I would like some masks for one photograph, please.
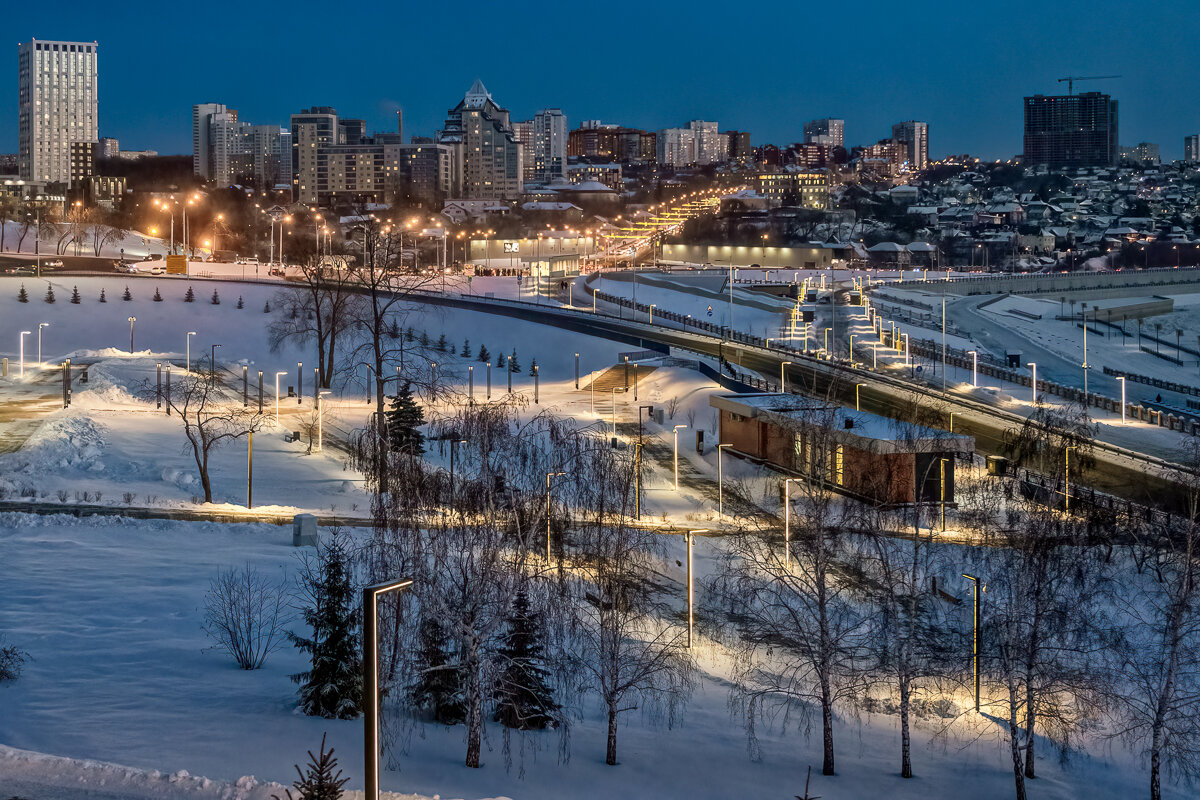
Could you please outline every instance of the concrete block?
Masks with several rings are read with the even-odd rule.
[[[318,546],[317,517],[311,514],[299,514],[294,516],[293,525],[293,547],[299,547],[310,546],[314,547]]]

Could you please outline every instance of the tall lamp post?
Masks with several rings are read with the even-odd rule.
[[[781,393],[787,393],[786,367],[794,362],[790,361],[782,361],[780,365],[781,375]]]
[[[362,600],[363,616],[363,685],[365,705],[364,724],[364,754],[365,800],[379,800],[379,720],[378,645],[377,635],[378,621],[378,600],[380,595],[394,591],[400,591],[410,588],[414,582],[410,579],[401,579],[368,585],[363,590]]]
[[[980,605],[981,584],[979,577],[963,573],[963,577],[973,582],[974,607],[973,634],[973,644],[972,649],[975,704],[975,711],[980,712],[981,664],[980,666],[981,650]]]
[[[1037,397],[1037,366],[1035,362],[1030,362],[1026,364],[1032,369],[1032,379],[1031,384],[1033,396],[1033,404],[1037,405],[1038,402]]]
[[[977,361],[978,353],[974,349],[967,352],[972,355],[973,362],[972,365],[972,381],[973,387],[978,388],[978,370]]]
[[[41,367],[43,363],[42,358],[42,329],[50,325],[51,324],[47,322],[38,323],[38,366]]]
[[[673,425],[673,457],[674,475],[675,491],[678,492],[679,488],[679,473],[678,450],[678,430],[681,428],[689,428],[686,424]]]
[[[277,371],[275,374],[275,421],[277,425],[280,423],[280,395],[279,380],[280,376],[288,374],[287,371]]]
[[[186,357],[185,374],[190,374],[190,340],[192,336],[197,335],[197,332],[193,331],[188,331],[186,335]]]
[[[1126,402],[1126,377],[1117,377],[1116,380],[1120,382],[1121,388],[1121,418],[1122,424],[1126,424],[1126,413],[1127,409]]]
[[[20,377],[24,378],[24,337],[33,333],[30,331],[21,331],[19,337],[20,345],[19,349],[20,367]]]
[[[134,329],[134,324],[136,321],[136,317],[132,316],[128,317],[129,324],[130,340],[129,351],[132,356],[134,349],[134,337],[133,333]]]

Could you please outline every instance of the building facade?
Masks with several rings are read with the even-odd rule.
[[[336,110],[330,107],[312,107],[290,117],[292,153],[292,174],[293,196],[298,203],[318,203],[320,197],[329,198],[328,158],[327,148],[344,142],[344,136],[340,135],[339,121]]]
[[[727,140],[728,161],[734,164],[745,166],[753,164],[754,160],[753,149],[749,132],[745,131],[730,130],[723,134]]]
[[[1096,91],[1077,95],[1057,96],[1036,95],[1024,98],[1024,159],[1026,163],[1064,167],[1111,166],[1117,162],[1118,150],[1118,103],[1108,95]]]
[[[71,184],[71,145],[78,142],[97,142],[98,136],[97,42],[44,41],[32,39],[18,45],[18,157],[20,178],[24,180]]]
[[[892,138],[903,146],[905,153],[905,159],[910,170],[922,170],[928,166],[929,158],[929,138],[928,123],[909,120],[892,125]]]
[[[761,172],[755,176],[755,189],[758,194],[778,201],[784,204],[819,210],[829,208],[829,183],[828,176],[824,171],[802,172],[787,171],[776,173]]]
[[[455,194],[466,199],[514,199],[520,196],[523,183],[522,148],[513,132],[508,110],[498,106],[481,82],[477,80],[457,105],[449,111],[444,127],[437,135],[437,143],[452,147],[455,152]]]
[[[805,143],[812,144],[826,145],[830,147],[844,147],[844,119],[824,118],[804,123],[803,130]]]
[[[118,138],[109,137],[100,137],[98,141],[98,146],[96,154],[97,158],[109,159],[118,157],[120,151]]]
[[[694,132],[689,128],[667,128],[657,132],[656,144],[657,148],[657,160],[660,165],[678,167],[689,165],[696,162],[696,146]]]
[[[1200,134],[1194,134],[1184,137],[1184,160],[1195,163],[1200,161]]]
[[[1124,146],[1120,148],[1120,161],[1129,163],[1145,165],[1157,165],[1161,162],[1159,145],[1155,143],[1141,142],[1132,146]]]
[[[567,120],[561,109],[551,108],[539,112],[532,120],[532,154],[534,180],[545,183],[555,179],[566,177],[567,154]]]

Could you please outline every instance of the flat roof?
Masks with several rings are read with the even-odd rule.
[[[881,452],[975,452],[973,437],[915,424],[906,423],[887,417],[820,402],[798,395],[778,393],[750,393],[746,394],[714,394],[709,397],[710,406],[749,418],[758,418],[781,427],[798,429],[807,426],[828,426],[836,440]]]

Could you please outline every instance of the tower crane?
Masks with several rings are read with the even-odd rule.
[[[1068,76],[1057,79],[1059,83],[1064,82],[1068,82],[1068,95],[1073,94],[1073,83],[1077,81],[1119,78],[1124,77],[1120,75],[1104,75],[1102,76]]]

